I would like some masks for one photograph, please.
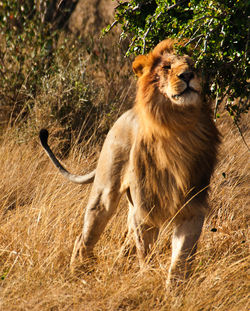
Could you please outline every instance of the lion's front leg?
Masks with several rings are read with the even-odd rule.
[[[159,228],[155,227],[145,224],[141,224],[134,230],[134,234],[137,252],[139,260],[140,268],[144,268],[145,266],[145,261],[146,257],[153,249],[154,244],[157,239],[159,232]]]
[[[197,247],[197,243],[201,233],[204,220],[204,216],[200,215],[201,216],[195,216],[189,220],[185,220],[179,221],[176,225],[174,229],[172,241],[172,257],[169,272],[168,278],[167,285],[177,285],[183,281],[189,275],[191,270],[191,266]]]
[[[154,244],[158,237],[159,232],[159,228],[156,227],[148,224],[144,221],[146,220],[141,217],[140,218],[140,213],[131,203],[128,216],[128,220],[129,234],[133,234],[134,239],[138,256],[139,262],[141,268],[145,267],[145,259],[146,257],[152,249]]]

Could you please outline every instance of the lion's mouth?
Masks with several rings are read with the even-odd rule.
[[[171,96],[175,99],[179,99],[181,96],[192,93],[193,92],[198,93],[195,89],[189,86],[185,89],[185,90],[180,93],[173,95]]]

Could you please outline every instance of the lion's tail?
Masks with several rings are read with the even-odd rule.
[[[45,129],[41,129],[39,135],[40,141],[47,154],[53,163],[59,170],[62,175],[67,179],[75,183],[82,184],[88,184],[93,182],[95,175],[95,170],[94,170],[88,174],[84,175],[75,175],[68,172],[61,164],[57,159],[56,157],[50,148],[48,144],[48,138],[49,134],[47,130]]]

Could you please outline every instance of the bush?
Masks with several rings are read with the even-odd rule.
[[[17,141],[23,141],[26,134],[36,136],[39,128],[43,126],[49,127],[54,126],[61,131],[64,137],[70,138],[74,131],[86,130],[84,137],[89,138],[95,131],[95,122],[100,111],[94,104],[96,98],[100,91],[85,74],[85,61],[80,56],[81,42],[78,43],[58,27],[62,24],[59,16],[64,16],[64,10],[59,13],[50,5],[57,3],[54,1],[44,0],[39,2],[40,7],[37,6],[38,1],[24,0],[20,1],[2,0],[0,4],[0,99],[1,103],[0,118],[0,133],[5,130],[6,124],[17,125]],[[71,1],[64,0],[59,2],[67,12]]]
[[[51,71],[56,69],[54,65],[53,59],[55,51],[54,48],[58,38],[58,33],[52,30],[52,26],[48,23],[44,23],[36,8],[34,1],[14,1],[6,0],[0,2],[0,30],[1,41],[0,52],[0,95],[4,103],[6,113],[14,120],[24,117],[33,106],[36,95],[41,84],[41,80],[43,76]]]
[[[248,95],[249,97],[249,72],[247,72],[247,65],[249,61],[248,51],[249,35],[249,26],[247,13],[249,12],[249,7],[247,1],[219,0],[193,0],[189,1],[185,0],[180,1],[146,0],[132,0],[132,1],[120,3],[116,9],[115,22],[105,30],[110,30],[115,24],[120,24],[122,29],[120,37],[123,39],[128,37],[130,40],[130,45],[127,54],[143,54],[147,52],[160,41],[168,37],[181,39],[189,38],[183,50],[192,50],[193,56],[197,61],[195,65],[201,69],[206,81],[206,93],[210,93],[216,99],[215,110],[215,118],[217,113],[217,109],[221,102],[226,98],[225,107],[233,117],[236,123],[239,121],[241,114],[247,112],[249,108]],[[238,99],[237,103],[234,99]]]

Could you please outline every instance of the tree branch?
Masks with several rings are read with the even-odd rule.
[[[249,152],[250,150],[250,149],[246,141],[242,132],[240,128],[237,120],[235,118],[234,123],[236,126],[238,130],[243,142],[247,148]]]
[[[163,12],[162,10],[154,19],[152,23],[149,26],[143,37],[143,52],[141,53],[145,54],[146,43],[146,39],[148,35],[148,34],[153,26],[154,26],[156,22],[162,14]],[[174,4],[166,8],[166,12],[167,12],[172,9],[183,3],[189,1],[187,0],[180,0],[182,1],[178,1]],[[152,16],[151,21],[153,18]]]

